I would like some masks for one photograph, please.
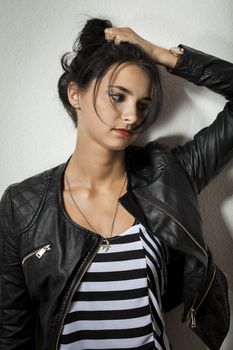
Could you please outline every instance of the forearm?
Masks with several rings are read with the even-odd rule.
[[[180,56],[180,59],[173,55],[170,50],[156,45],[142,38],[138,42],[143,48],[157,64],[164,66],[172,73],[189,81],[197,85],[204,86],[230,99],[233,97],[233,64],[229,62],[214,56],[187,46],[179,45],[183,49],[183,55]]]
[[[229,100],[210,126],[203,129],[194,136],[194,139],[181,146],[176,147],[173,151],[180,161],[182,165],[187,171],[189,175],[196,187],[198,194],[233,156],[233,73],[233,64],[219,58],[183,45],[184,53],[180,62],[172,72],[172,73],[189,81],[197,85],[204,86],[228,98]]]
[[[158,46],[149,42],[144,39],[143,38],[141,45],[143,48],[155,62],[156,63],[165,67],[169,69],[173,69],[176,65],[178,60],[178,58],[173,55],[168,49]]]
[[[172,71],[172,73],[193,83],[197,85],[206,87],[215,92],[224,96],[229,99],[233,99],[233,65],[232,63],[204,52],[200,51],[184,45],[179,45],[184,48],[184,53],[180,62]]]

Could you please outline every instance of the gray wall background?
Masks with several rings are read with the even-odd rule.
[[[198,0],[194,1],[180,0],[138,0],[101,1],[47,0],[0,0],[0,89],[1,93],[0,110],[0,195],[10,183],[18,182],[32,175],[65,161],[73,151],[75,143],[75,131],[59,101],[56,86],[62,71],[60,65],[59,58],[65,51],[70,51],[75,37],[87,19],[87,15],[108,17],[117,26],[130,26],[143,37],[157,44],[168,48],[182,43],[233,62],[233,2],[229,0]],[[170,75],[162,68],[162,73],[165,96],[165,104],[160,121],[139,141],[143,143],[156,138],[171,145],[184,142],[192,137],[197,131],[211,123],[226,102],[224,98],[203,88],[197,87]],[[233,161],[228,165],[200,195],[200,206],[206,231],[206,238],[215,256],[216,261],[228,276],[232,305],[233,275],[232,267],[233,263]],[[192,332],[180,323],[181,306],[166,315],[167,328],[175,350],[185,349],[200,350],[207,349]],[[233,326],[231,321],[231,328],[228,336],[223,345],[221,350],[233,350]]]

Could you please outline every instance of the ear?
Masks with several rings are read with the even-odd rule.
[[[73,107],[78,109],[80,107],[79,96],[79,88],[77,84],[73,81],[71,81],[68,86],[67,91],[67,93],[68,99],[70,103]]]

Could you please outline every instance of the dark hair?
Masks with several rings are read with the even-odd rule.
[[[132,44],[127,42],[123,42],[119,45],[106,41],[104,29],[112,27],[112,23],[108,20],[97,18],[92,18],[87,21],[82,31],[80,32],[73,45],[73,52],[68,52],[62,55],[61,60],[61,64],[64,71],[58,82],[58,88],[59,96],[66,110],[71,117],[76,128],[77,126],[77,118],[75,109],[69,102],[67,94],[67,90],[68,86],[71,81],[75,82],[82,89],[86,89],[94,78],[96,82],[94,90],[93,102],[95,107],[97,84],[99,84],[106,72],[113,64],[117,64],[116,70],[123,62],[131,62],[136,64],[141,68],[150,74],[153,83],[152,92],[152,106],[143,125],[143,131],[149,127],[157,118],[161,110],[162,102],[162,92],[160,80],[159,71],[155,63],[149,55],[138,45]]]

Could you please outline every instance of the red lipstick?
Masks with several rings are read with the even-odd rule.
[[[131,131],[126,129],[120,129],[122,128],[118,129],[114,129],[114,131],[115,131],[119,134],[126,137],[132,135],[132,132]]]

